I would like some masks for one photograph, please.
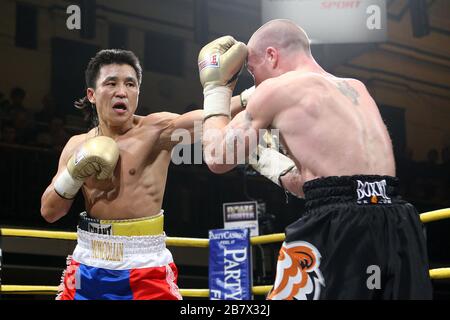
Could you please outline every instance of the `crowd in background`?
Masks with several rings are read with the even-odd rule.
[[[4,93],[0,92],[0,124],[1,128],[0,135],[0,143],[5,144],[31,146],[61,151],[64,146],[72,134],[82,131],[82,128],[71,127],[69,130],[66,124],[66,116],[62,113],[61,108],[50,94],[46,94],[42,99],[42,104],[35,113],[25,107],[24,102],[26,98],[26,91],[20,87],[12,88],[8,98]]]

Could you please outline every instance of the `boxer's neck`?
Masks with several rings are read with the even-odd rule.
[[[134,117],[130,119],[130,120],[123,124],[116,126],[109,124],[106,123],[100,120],[100,122],[97,128],[98,128],[98,135],[102,135],[107,136],[113,138],[113,139],[126,133],[134,127],[135,119],[135,117]]]
[[[305,58],[295,65],[294,70],[301,73],[316,73],[326,75],[330,75],[313,59],[315,58]]]

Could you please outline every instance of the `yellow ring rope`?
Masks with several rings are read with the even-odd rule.
[[[0,294],[33,294],[52,295],[56,294],[58,290],[58,286],[40,286],[18,285],[2,285],[0,289]],[[209,289],[180,289],[180,294],[184,297],[209,298]],[[439,268],[429,270],[430,278],[435,280],[442,279],[450,279],[450,268]],[[254,295],[265,295],[271,290],[272,286],[270,285],[266,285],[264,286],[256,286],[252,287],[252,291]]]
[[[76,240],[78,235],[74,232],[48,231],[44,230],[22,229],[4,228],[0,228],[1,235],[4,236],[25,237],[68,240]],[[188,247],[209,247],[209,240],[200,238],[172,237],[167,237],[166,242],[167,246]],[[284,241],[285,237],[286,236],[282,233],[267,235],[251,237],[251,245],[264,244]]]
[[[0,232],[2,236],[30,237],[37,238],[72,240],[77,240],[76,232],[49,231],[24,229],[0,228]],[[0,288],[0,293],[5,294],[45,294],[54,295],[58,290],[58,286],[38,286],[16,285],[2,285]],[[195,247],[208,247],[209,243],[208,239],[173,237],[168,237],[166,241],[168,246]],[[426,223],[450,218],[450,208],[443,209],[428,212],[420,214],[420,218],[423,223]],[[284,241],[285,237],[283,233],[251,237],[251,245],[279,242]],[[205,298],[209,297],[209,289],[180,289],[181,295],[187,297],[194,297]],[[430,279],[450,279],[450,268],[429,269]],[[273,286],[255,286],[251,289],[254,295],[264,295],[268,293]]]
[[[209,247],[209,240],[207,239],[193,238],[171,237],[167,237],[166,242],[167,246],[186,247],[202,247],[206,248]]]
[[[450,218],[450,208],[445,208],[447,209],[443,209],[422,213],[420,216],[420,218],[423,223],[426,223]]]
[[[250,241],[252,245],[263,244],[278,242],[281,242],[285,240],[285,234],[283,233],[277,233],[279,234],[275,234],[259,236],[252,237]]]
[[[2,236],[28,237],[37,238],[55,239],[68,240],[76,240],[77,236],[75,232],[48,231],[40,230],[22,229],[0,228],[0,232]]]
[[[77,236],[75,232],[48,231],[44,230],[22,229],[5,228],[0,228],[1,235],[4,236],[27,237],[52,239],[71,240],[76,240]],[[188,247],[209,247],[209,240],[200,238],[171,237],[167,237],[166,242],[167,246]],[[275,234],[252,237],[251,242],[252,245],[259,244],[264,244],[284,241],[285,237],[283,233]]]
[[[0,228],[0,232],[2,236],[6,236],[40,238],[49,239],[72,240],[77,240],[77,236],[76,232],[47,231],[45,230],[20,229],[8,228]],[[209,243],[208,239],[191,238],[175,237],[167,237],[166,242],[167,246],[197,247],[208,247]]]
[[[0,295],[1,294],[35,294],[50,295],[54,295],[58,292],[58,287],[56,286],[41,286],[35,285],[37,286],[27,285],[1,285]]]
[[[440,279],[449,279],[450,277],[450,268],[439,268],[435,269],[431,269],[429,270],[430,278],[433,279],[437,280]]]
[[[55,295],[58,290],[58,286],[45,286],[17,285],[2,285],[0,291],[1,294],[34,294],[51,295]],[[209,298],[209,289],[180,289],[181,296],[188,297]],[[263,295],[268,293],[273,286],[254,286],[252,289],[253,294],[258,295]]]
[[[77,240],[76,232],[49,231],[43,230],[22,229],[4,228],[0,228],[0,232],[2,236],[30,237],[37,238],[57,239],[68,240]],[[169,246],[192,247],[208,247],[209,243],[209,239],[176,237],[167,237],[166,244]],[[423,223],[426,223],[450,218],[450,208],[436,210],[420,214],[420,218]],[[284,241],[285,237],[284,233],[275,234],[252,237],[251,240],[251,245],[264,244]]]

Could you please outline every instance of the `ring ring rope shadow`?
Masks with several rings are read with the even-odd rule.
[[[4,228],[0,228],[0,236],[20,237],[43,238],[49,239],[72,240],[77,240],[76,232],[49,231],[41,230],[24,229]],[[51,295],[57,294],[58,286],[1,285],[0,290],[0,294],[28,294]],[[207,248],[209,245],[209,239],[178,237],[167,237],[166,242],[167,246],[184,247],[190,247]],[[427,223],[446,219],[450,219],[450,208],[436,210],[420,214],[420,218],[423,223]],[[284,233],[275,234],[251,237],[251,245],[275,243],[284,241],[285,237]],[[209,289],[180,289],[180,292],[183,297],[209,298]],[[442,279],[450,279],[450,267],[429,269],[430,278],[435,280]],[[272,285],[263,285],[261,286],[253,286],[252,291],[254,295],[266,295],[271,289]]]

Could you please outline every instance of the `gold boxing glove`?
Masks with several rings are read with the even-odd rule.
[[[198,62],[200,78],[201,83],[204,89],[204,105],[205,119],[212,116],[219,115],[224,115],[230,117],[230,101],[233,90],[236,84],[238,75],[244,64],[247,54],[247,48],[245,44],[237,41],[232,36],[224,36],[213,41],[202,48],[198,57]]]
[[[54,184],[55,191],[62,197],[68,199],[73,199],[83,184],[85,179],[94,174],[98,180],[104,180],[112,177],[116,165],[119,157],[119,149],[117,143],[111,138],[104,136],[99,136],[87,140],[74,154],[68,161],[66,169],[59,175]]]

